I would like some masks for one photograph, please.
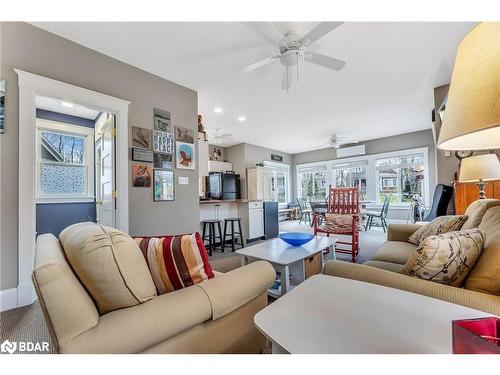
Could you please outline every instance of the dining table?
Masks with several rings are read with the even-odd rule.
[[[321,200],[322,201],[313,201],[309,202],[309,204],[314,215],[315,214],[320,215],[324,215],[327,213],[328,209],[328,203],[325,199],[325,201]],[[365,219],[366,214],[365,216],[364,212],[366,211],[367,204],[368,205],[374,202],[370,200],[360,200],[359,203],[359,211],[361,215],[363,223]],[[364,223],[363,226],[364,228]]]

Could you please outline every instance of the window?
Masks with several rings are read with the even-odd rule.
[[[287,205],[289,201],[290,197],[289,188],[289,175],[290,177],[289,169],[289,165],[285,164],[269,162],[264,162],[265,167],[272,171],[272,185],[273,201],[277,201],[281,205]]]
[[[298,185],[298,189],[297,194],[298,198],[302,198],[309,201],[315,197],[320,196],[326,197],[328,185],[326,182],[327,178],[326,175],[327,169],[326,165],[319,165],[317,166],[305,167],[301,167],[297,169]]]
[[[93,201],[94,197],[94,188],[93,183],[94,179],[93,134],[94,129],[45,120],[37,119],[37,140],[36,144],[37,166],[37,202]]]
[[[340,187],[358,187],[360,192],[360,196],[361,200],[366,199],[367,189],[367,179],[366,168],[369,162],[365,161],[360,162],[356,162],[343,164],[333,164],[333,186]]]
[[[429,205],[429,172],[428,151],[426,147],[376,154],[358,156],[350,158],[337,159],[321,162],[298,165],[296,171],[297,175],[296,184],[297,197],[312,200],[317,193],[326,196],[329,185],[340,187],[359,187],[361,200],[370,201],[370,207],[382,206],[386,196],[391,196],[391,209],[408,209],[414,194],[418,194],[425,204]]]
[[[411,203],[413,195],[417,194],[422,199],[424,199],[424,170],[425,172],[424,159],[424,154],[416,154],[414,155],[405,155],[396,157],[377,159],[375,164],[377,173],[377,202],[381,204],[387,196],[391,196],[391,203],[396,204],[401,204],[406,205]]]

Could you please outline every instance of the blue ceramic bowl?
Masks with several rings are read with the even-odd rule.
[[[280,238],[284,241],[293,246],[301,246],[312,240],[315,237],[311,234],[296,232],[287,232],[289,233],[284,233],[279,235],[279,239]]]

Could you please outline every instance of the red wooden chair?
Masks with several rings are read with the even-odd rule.
[[[332,234],[351,236],[351,242],[341,241],[337,241],[337,244],[348,245],[351,249],[335,248],[336,252],[348,254],[352,254],[352,262],[356,262],[359,251],[359,222],[360,218],[359,211],[359,191],[357,187],[339,188],[332,188],[330,185],[328,200],[327,199],[328,206],[326,214],[322,215],[314,214],[313,222],[314,230],[314,234],[324,233],[328,236]]]

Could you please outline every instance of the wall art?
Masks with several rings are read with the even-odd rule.
[[[177,127],[175,128],[176,130],[175,135],[176,141],[187,143],[194,143],[194,130],[192,129],[185,128],[181,127]]]
[[[194,148],[194,144],[180,142],[176,142],[176,168],[183,169],[195,169],[195,161]]]
[[[175,188],[174,171],[168,170],[154,169],[154,190],[153,197],[154,201],[173,201],[175,198]]]
[[[171,117],[170,112],[154,108],[154,129],[157,130],[165,132],[172,132]]]
[[[153,149],[155,152],[170,153],[174,153],[174,134],[156,130],[154,130],[153,141]]]
[[[138,147],[148,149],[152,148],[151,147],[151,130],[143,128],[137,127],[132,127],[132,146],[134,147]]]
[[[132,164],[132,182],[134,187],[151,187],[152,171],[151,165],[145,164]]]
[[[173,154],[154,153],[154,168],[165,169],[173,169]]]
[[[153,162],[153,151],[139,148],[132,148],[132,160],[134,161],[145,162],[149,162],[149,163]]]

